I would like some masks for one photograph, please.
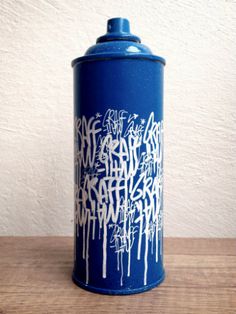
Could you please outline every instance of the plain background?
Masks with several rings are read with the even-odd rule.
[[[105,33],[107,18],[120,16],[130,19],[132,32],[141,37],[143,43],[151,47],[153,52],[166,58],[165,83],[165,236],[211,237],[236,237],[236,200],[235,196],[236,172],[235,166],[236,146],[236,115],[235,111],[236,91],[236,0],[200,0],[162,1],[152,0],[104,1],[44,0],[11,1],[1,0],[0,5],[0,55],[1,59],[0,80],[0,235],[72,235],[73,231],[73,105],[71,60],[83,54],[88,47],[94,44],[97,37]]]

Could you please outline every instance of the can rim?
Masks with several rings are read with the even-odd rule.
[[[139,288],[135,288],[117,289],[109,289],[101,288],[89,285],[82,282],[77,278],[74,271],[73,270],[72,277],[72,281],[78,286],[86,290],[97,293],[101,294],[112,295],[128,295],[140,293],[145,292],[158,286],[164,281],[165,277],[165,271],[163,268],[163,271],[160,276],[156,281],[149,284],[145,286],[143,286]]]
[[[155,62],[159,62],[163,64],[165,67],[166,63],[166,62],[164,58],[155,55],[145,54],[122,54],[122,55],[111,53],[112,54],[90,55],[79,57],[75,59],[71,62],[71,66],[73,67],[78,63],[88,61],[99,61],[119,59],[134,59],[149,60]]]

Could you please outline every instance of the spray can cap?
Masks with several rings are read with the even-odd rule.
[[[99,43],[109,41],[114,41],[119,40],[130,41],[140,43],[141,41],[139,37],[130,33],[130,25],[128,20],[124,18],[116,17],[118,18],[113,18],[108,20],[107,23],[107,33],[97,39],[97,43]]]

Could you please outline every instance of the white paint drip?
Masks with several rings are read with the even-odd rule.
[[[127,277],[130,277],[130,273],[131,261],[131,234],[130,236],[131,224],[130,220],[129,218],[129,222],[128,235],[128,241],[127,239],[128,243],[128,264]]]
[[[145,235],[145,246],[144,261],[144,285],[147,285],[147,279],[148,263],[147,259],[148,255],[148,239],[147,228],[146,226]]]
[[[104,218],[103,234],[103,278],[106,278],[106,270],[107,254],[107,227],[105,219]]]
[[[86,252],[86,284],[88,284],[89,280],[89,244],[90,238],[89,240],[90,236],[90,215],[88,212],[88,216],[87,231]]]
[[[156,252],[155,257],[156,262],[158,262],[158,251],[159,247],[158,242],[158,231],[159,233],[158,228],[158,223],[156,223],[156,233],[155,231],[156,239],[156,250],[155,254]]]
[[[123,254],[125,253],[121,252],[120,257],[121,255],[121,274],[120,281],[120,285],[123,286],[123,272],[124,274],[123,267]]]
[[[86,226],[84,223],[83,228],[83,256],[82,254],[83,258],[84,260],[85,258],[85,248],[86,250],[85,241],[85,230]]]

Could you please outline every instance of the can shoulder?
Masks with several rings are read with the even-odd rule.
[[[108,59],[133,58],[148,59],[152,61],[158,61],[165,65],[165,59],[159,56],[154,55],[149,47],[143,44],[124,40],[119,40],[121,41],[102,42],[92,46],[85,52],[85,55],[77,58],[72,61],[72,68],[76,64],[80,62],[88,61],[92,61]]]

